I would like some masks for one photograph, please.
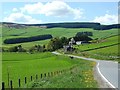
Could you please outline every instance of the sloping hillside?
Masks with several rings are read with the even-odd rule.
[[[93,33],[93,36],[90,37],[94,39],[96,38],[100,38],[99,39],[107,37],[114,35],[117,35],[118,33],[118,29],[102,30],[95,30],[91,28],[62,28],[58,27],[54,28],[56,27],[52,28],[42,28],[38,26],[32,25],[27,25],[21,24],[26,27],[24,28],[18,28],[14,27],[10,28],[7,26],[5,25],[11,24],[9,25],[13,24],[16,25],[18,24],[10,23],[4,23],[2,29],[2,38],[3,47],[9,47],[14,46],[19,44],[4,44],[3,42],[5,39],[14,38],[24,38],[33,36],[42,35],[49,34],[53,36],[54,37],[67,37],[69,38],[75,36],[77,32],[83,32],[88,31]],[[40,41],[36,41],[30,42],[20,43],[23,47],[28,48],[36,44],[38,44],[43,45],[48,43],[49,39],[47,40]],[[98,22],[97,24],[99,25]],[[41,25],[40,23],[39,25]]]

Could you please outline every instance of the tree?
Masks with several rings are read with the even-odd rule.
[[[44,50],[43,46],[39,45],[36,45],[32,47],[29,49],[29,52],[43,52]]]
[[[15,47],[10,47],[8,51],[13,52],[17,52],[18,50],[17,46],[13,46]]]
[[[63,47],[61,40],[62,39],[56,38],[52,38],[49,42],[47,46],[47,50],[52,51],[59,49]]]
[[[66,45],[70,42],[69,41],[66,37],[61,37],[60,40],[61,38],[62,45]]]
[[[93,36],[93,33],[91,32],[85,31],[87,32],[79,32],[74,36],[77,37],[78,37],[82,35]]]
[[[23,47],[22,49],[22,45],[17,45],[19,46],[10,47],[8,51],[13,52],[26,52],[26,51]]]
[[[83,34],[81,35],[75,36],[74,39],[76,41],[89,41],[93,39],[87,36],[89,35]]]

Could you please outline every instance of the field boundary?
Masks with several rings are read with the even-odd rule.
[[[66,69],[54,71],[53,72],[41,73],[40,75],[36,74],[33,78],[33,76],[31,76],[28,78],[29,77],[24,77],[24,80],[21,80],[19,77],[18,82],[18,88],[20,88],[24,87],[31,82],[34,81],[41,79],[49,78],[52,77],[60,75],[70,71],[71,73],[72,71],[72,70],[76,68],[77,65],[75,65],[71,67]],[[2,90],[9,89],[13,90],[12,89],[14,88],[13,81],[14,80],[11,80],[8,82],[9,84],[7,88],[7,82],[6,84],[3,80],[2,85]],[[20,82],[23,81],[25,82]],[[15,88],[16,88],[16,87],[15,86]]]
[[[81,51],[81,52],[94,50],[104,48],[113,46],[118,45],[120,44],[120,43],[115,43],[117,44],[106,45],[108,46],[103,46],[95,48],[84,50]]]

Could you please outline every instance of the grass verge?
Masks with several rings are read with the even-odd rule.
[[[26,85],[26,87],[31,88],[98,88],[98,84],[97,83],[94,79],[93,72],[93,67],[97,64],[94,62],[81,60],[79,59],[75,60],[77,59],[73,59],[73,63],[74,61],[77,65],[76,67],[71,70],[67,70],[67,71],[62,73],[62,74],[56,76],[40,79],[39,79]]]

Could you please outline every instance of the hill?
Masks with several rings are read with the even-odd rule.
[[[106,25],[101,25],[100,23],[90,22],[70,22],[58,23],[54,23],[40,24],[22,24],[12,23],[4,22],[1,24],[6,25],[11,28],[13,27],[17,28],[21,28],[21,27],[25,28],[25,26],[36,26],[44,28],[53,28],[57,27],[66,28],[93,28],[95,30],[106,30],[116,28],[120,28],[120,24]]]
[[[91,32],[94,34],[91,36],[89,36],[93,39],[101,39],[111,36],[116,35],[118,34],[118,30],[117,28],[106,30],[95,30],[92,28],[66,28],[56,27],[52,28],[40,27],[39,25],[40,25],[42,24],[30,24],[28,25],[24,24],[10,23],[4,22],[2,27],[2,47],[6,48],[6,49],[10,47],[18,45],[22,45],[24,47],[22,48],[27,48],[27,49],[35,45],[46,45],[49,41],[50,39],[45,40],[41,40],[29,42],[24,42],[11,44],[9,43],[10,44],[5,44],[4,41],[6,40],[19,38],[19,39],[23,38],[34,37],[41,35],[52,35],[52,37],[65,37],[69,38],[74,36],[79,32]],[[20,27],[22,28],[11,27],[13,28],[7,27],[11,25],[16,25],[21,26],[21,25],[25,27],[26,28]],[[53,25],[64,25],[68,24],[70,25],[73,23],[53,23]],[[91,25],[101,25],[98,23],[89,23]],[[82,24],[80,25],[84,24],[84,26],[88,24],[88,23],[77,23],[77,25]],[[73,25],[74,26],[76,23],[73,24]],[[35,26],[36,25],[38,25],[39,26]],[[52,24],[51,22],[50,24]],[[113,24],[112,26],[114,26]]]

